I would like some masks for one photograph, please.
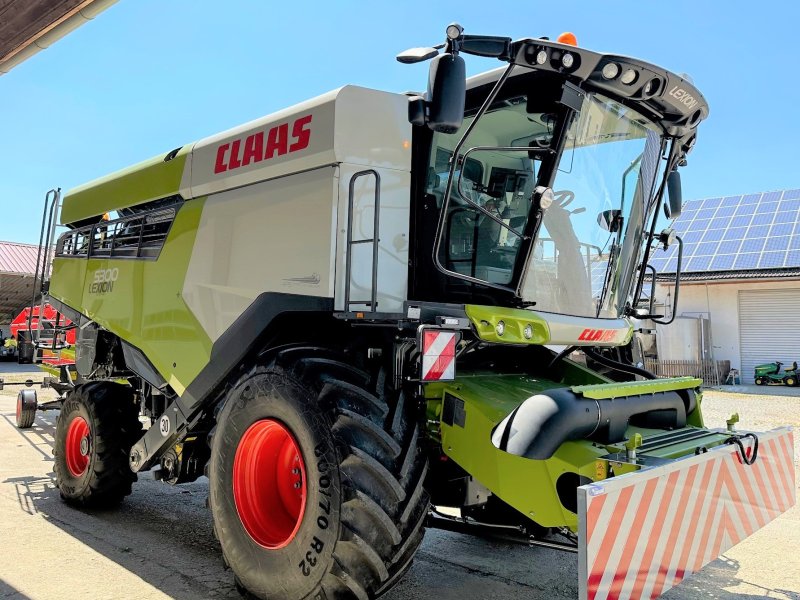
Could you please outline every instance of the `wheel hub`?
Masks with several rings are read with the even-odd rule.
[[[243,435],[235,454],[233,472],[233,495],[238,515],[247,533],[258,544],[267,549],[282,549],[293,540],[301,524],[305,509],[307,489],[304,462],[298,444],[288,428],[279,421],[272,419],[262,419],[249,427]]]
[[[75,477],[80,477],[86,472],[89,463],[90,443],[89,437],[90,431],[87,421],[82,416],[77,416],[70,423],[67,430],[64,449],[67,467],[70,473]]]

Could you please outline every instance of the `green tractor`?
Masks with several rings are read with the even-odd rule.
[[[642,597],[656,596],[742,538],[724,527],[729,504],[731,478],[746,480],[756,505],[772,496],[751,478],[756,451],[751,436],[704,428],[698,378],[657,379],[637,363],[632,342],[639,319],[659,317],[640,305],[650,254],[681,239],[656,227],[662,207],[674,218],[681,208],[678,168],[684,165],[709,107],[691,81],[647,62],[579,48],[572,37],[524,39],[469,35],[453,23],[442,45],[402,52],[400,62],[432,61],[425,94],[400,94],[348,86],[159,156],[71,191],[62,199],[61,221],[68,229],[56,242],[48,301],[77,327],[74,386],[65,395],[55,434],[55,478],[63,500],[77,507],[107,507],[120,502],[145,470],[171,485],[209,478],[209,504],[223,556],[241,589],[262,599],[375,599],[406,573],[428,527],[494,536],[579,553],[581,595],[632,588]],[[791,431],[762,435],[757,464],[791,478]],[[464,55],[495,57],[505,67],[466,79]],[[770,515],[786,511],[795,501],[782,492]],[[700,522],[689,525],[696,502],[707,503]]]
[[[755,385],[762,385],[779,384],[794,387],[800,385],[798,378],[798,366],[796,361],[792,363],[791,368],[782,369],[783,363],[776,360],[776,362],[757,365],[755,368]]]

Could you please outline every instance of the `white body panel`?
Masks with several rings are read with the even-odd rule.
[[[378,273],[378,311],[399,312],[407,295],[410,195],[411,133],[405,96],[349,86],[196,143],[187,161],[181,189],[186,198],[207,196],[182,294],[190,308],[213,342],[219,338],[262,292],[276,292],[334,298],[336,310],[344,310],[345,270],[350,178],[356,173],[371,169],[380,173],[381,189]],[[375,177],[359,177],[354,188],[353,239],[373,238]],[[372,244],[353,245],[351,300],[362,300],[371,298]],[[365,309],[365,305],[351,305],[353,309]]]
[[[210,196],[207,200],[202,215],[182,294],[185,301],[212,340],[218,339],[262,292],[269,291],[324,297],[333,297],[336,248],[335,228],[338,197],[338,179],[333,166],[318,169]]]
[[[581,317],[541,311],[532,311],[547,322],[550,334],[549,344],[556,345],[597,346],[619,346],[628,342],[633,329],[631,323],[626,319],[598,319],[587,317]]]
[[[407,297],[409,240],[408,236],[410,213],[409,200],[410,172],[383,168],[374,168],[381,180],[378,256],[378,279],[377,310],[381,312],[402,312],[403,304]],[[339,190],[340,194],[337,269],[335,310],[344,310],[347,213],[350,181],[353,175],[366,169],[362,164],[343,164],[340,171]],[[373,239],[375,193],[375,177],[370,175],[357,178],[354,189],[352,240]],[[372,288],[372,243],[353,244],[352,256],[350,300],[370,300]],[[349,310],[369,310],[365,304],[351,304]]]
[[[384,92],[353,86],[347,86],[195,143],[192,151],[190,168],[186,169],[183,184],[188,197],[197,197],[315,168],[323,165],[350,162],[367,166],[410,170],[410,151],[411,127],[407,118],[407,99],[404,95]]]

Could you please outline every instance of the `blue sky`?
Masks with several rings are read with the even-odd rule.
[[[566,30],[575,32],[581,47],[630,55],[688,74],[710,102],[711,118],[701,125],[698,144],[683,172],[684,199],[800,187],[798,140],[800,136],[797,29],[800,25],[800,2],[776,1],[570,2],[485,2],[271,2],[251,0],[121,0],[109,10],[0,78],[0,240],[36,242],[44,193],[55,185],[65,189],[348,83],[400,92],[425,88],[427,65],[400,65],[393,57],[404,48],[441,42],[446,24],[458,20],[468,32],[522,37],[555,36]],[[468,73],[473,74],[498,66],[498,62],[468,57]]]

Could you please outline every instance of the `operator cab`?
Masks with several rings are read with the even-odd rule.
[[[661,104],[671,73],[646,82],[655,67],[629,59],[610,57],[543,40],[508,41],[509,66],[468,80],[463,120],[458,127],[415,127],[414,156],[413,248],[410,298],[426,301],[532,307],[539,311],[582,317],[616,319],[632,306],[649,237],[647,231],[662,199],[667,174],[675,169],[693,144],[696,126],[708,111],[698,92],[691,91],[692,112],[684,101],[667,112]],[[411,121],[420,124],[419,111],[412,98]],[[573,57],[565,68],[563,58],[568,53]]]

